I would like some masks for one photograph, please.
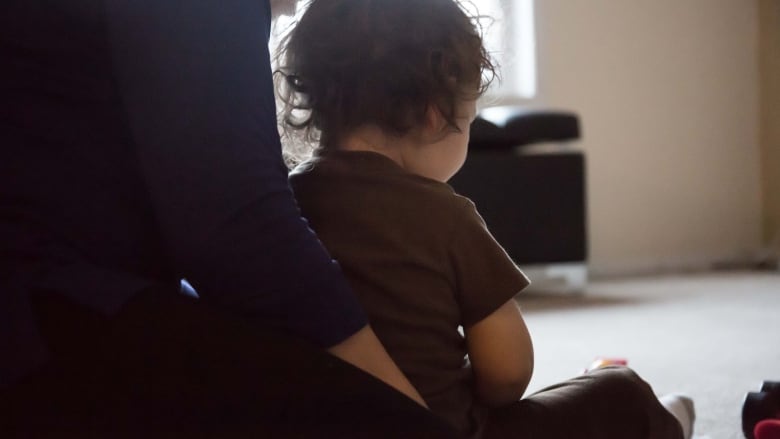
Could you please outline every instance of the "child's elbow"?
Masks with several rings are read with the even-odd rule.
[[[524,367],[515,369],[512,374],[507,374],[498,379],[480,379],[480,377],[475,377],[476,393],[480,401],[484,404],[493,407],[507,405],[520,399],[525,392],[532,376],[533,364],[531,363]]]
[[[527,385],[520,382],[516,382],[512,383],[504,383],[499,386],[492,386],[478,385],[477,395],[480,402],[486,406],[495,407],[503,406],[519,400],[522,396]]]

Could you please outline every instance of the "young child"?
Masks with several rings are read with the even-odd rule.
[[[455,193],[446,182],[462,165],[466,157],[470,123],[475,119],[477,100],[496,73],[474,21],[455,0],[314,0],[284,43],[278,76],[285,128],[319,141],[312,157],[296,166],[289,178],[304,216],[345,272],[386,349],[433,410],[467,437],[622,438],[682,438],[680,423],[658,402],[649,386],[627,368],[604,368],[522,399],[533,370],[533,349],[529,333],[513,297],[530,283],[488,231],[471,201]]]

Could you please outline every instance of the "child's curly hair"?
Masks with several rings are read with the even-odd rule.
[[[456,129],[456,108],[461,101],[478,98],[497,75],[495,66],[484,46],[477,18],[468,15],[458,0],[312,0],[303,16],[284,41],[278,59],[279,67],[275,74],[280,105],[280,114],[286,134],[300,133],[308,143],[319,140],[320,148],[334,147],[354,129],[372,123],[391,135],[403,136],[422,122],[429,107],[435,106],[451,128]]]

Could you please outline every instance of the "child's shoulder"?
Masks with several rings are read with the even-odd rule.
[[[418,205],[427,212],[434,209],[445,210],[451,213],[455,210],[473,210],[473,204],[469,199],[456,193],[450,185],[409,172],[389,158],[379,153],[366,151],[343,151],[339,150],[319,154],[298,165],[290,174],[290,180],[294,188],[304,186],[313,191],[337,190],[343,193],[357,193],[370,194],[376,201],[393,199],[399,205]]]

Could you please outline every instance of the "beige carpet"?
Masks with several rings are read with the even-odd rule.
[[[626,357],[630,365],[653,386],[657,393],[682,392],[693,396],[697,409],[696,435],[717,439],[741,438],[741,406],[745,393],[757,389],[763,379],[780,380],[780,272],[722,272],[716,273],[650,277],[591,282],[582,296],[553,292],[521,293],[518,298],[535,344],[536,370],[528,391],[534,391],[577,374],[596,356]]]

